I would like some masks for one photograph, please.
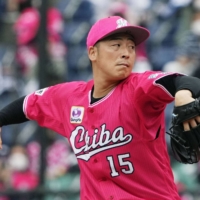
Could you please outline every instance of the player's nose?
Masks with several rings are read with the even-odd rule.
[[[128,47],[127,46],[123,46],[121,50],[122,50],[121,55],[122,58],[126,58],[126,59],[130,57],[130,53]]]
[[[121,57],[127,59],[130,57],[129,54],[129,52],[127,51],[125,51],[123,52]]]

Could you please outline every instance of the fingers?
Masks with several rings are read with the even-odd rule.
[[[190,126],[188,120],[187,122],[183,122],[184,131],[189,131],[190,130]]]
[[[200,116],[198,116],[196,117],[191,119],[187,121],[183,122],[184,131],[188,131],[192,128],[195,128],[199,123],[200,125]]]
[[[197,122],[198,123],[200,123],[200,116],[197,116],[195,119]]]

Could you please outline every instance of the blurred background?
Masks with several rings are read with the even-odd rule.
[[[20,97],[36,90],[50,85],[67,81],[80,80],[88,80],[92,78],[90,63],[87,56],[86,43],[87,34],[92,24],[98,19],[111,15],[119,15],[136,25],[140,25],[149,29],[151,36],[146,42],[137,47],[137,58],[133,71],[140,72],[147,70],[175,71],[200,78],[200,0],[115,0],[30,0],[0,0],[0,108]],[[3,127],[3,148],[0,152],[0,200],[78,200],[80,187],[79,182],[79,170],[76,159],[66,139],[56,133],[38,127],[36,123],[31,122]],[[200,200],[200,164],[187,165],[181,164],[174,160],[169,143],[169,138],[166,134],[166,139],[176,184],[182,200]],[[166,128],[169,129],[173,103],[166,107]]]

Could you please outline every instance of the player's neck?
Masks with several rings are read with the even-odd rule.
[[[97,98],[93,97],[94,87],[93,85],[91,92],[91,102],[90,103],[92,104],[102,99],[104,97]]]
[[[108,84],[104,82],[103,83],[99,83],[94,81],[94,85],[93,96],[95,98],[100,98],[105,96],[114,88],[115,88],[118,83],[114,83],[110,84],[110,83]]]

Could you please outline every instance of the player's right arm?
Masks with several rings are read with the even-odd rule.
[[[23,111],[23,106],[24,98],[26,97],[22,97],[18,99],[9,104],[0,111],[0,149],[2,149],[2,140],[1,136],[2,126],[13,124],[23,123],[24,122],[30,120],[28,119],[27,119]]]
[[[78,93],[82,94],[82,90],[80,93],[80,87],[85,87],[85,82],[72,82],[70,83],[65,83],[59,84],[38,90],[24,97],[22,97],[3,108],[0,112],[0,127],[13,124],[17,124],[31,120],[35,121],[42,127],[48,128],[62,135],[66,136],[66,133],[64,129],[63,116],[66,111],[65,109],[68,104],[68,101],[73,94]]]
[[[23,104],[25,97],[25,96],[22,97],[14,101],[6,106],[1,110],[0,111],[0,127],[7,125],[14,124],[16,124],[24,122],[30,120],[28,119],[27,119],[23,111]]]

